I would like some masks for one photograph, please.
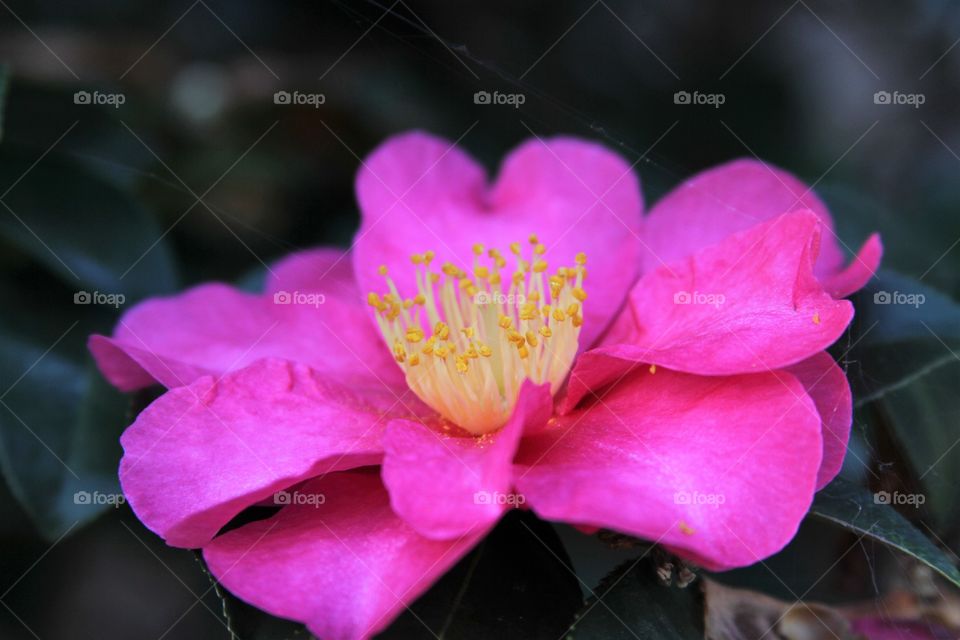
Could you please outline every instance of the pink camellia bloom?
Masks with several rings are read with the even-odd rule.
[[[384,142],[363,164],[355,184],[363,220],[351,251],[320,249],[294,254],[273,267],[263,295],[252,295],[221,284],[201,285],[175,297],[145,301],[124,315],[112,337],[93,336],[89,345],[104,375],[121,390],[132,390],[157,382],[169,388],[124,432],[120,477],[128,502],[145,525],[176,547],[201,548],[211,571],[234,594],[271,614],[300,621],[321,638],[365,638],[384,628],[486,534],[518,502],[545,519],[612,530],[658,542],[682,557],[715,570],[749,565],[778,551],[792,538],[814,495],[839,472],[851,425],[851,393],[843,372],[823,350],[837,340],[854,314],[846,295],[864,285],[878,265],[882,247],[874,236],[846,268],[825,206],[794,177],[760,162],[738,161],[708,171],[680,186],[644,217],[639,185],[630,165],[598,145],[569,138],[528,141],[508,156],[491,187],[481,167],[453,145],[422,133],[409,133]],[[240,511],[277,495],[287,504],[271,517],[219,533]]]

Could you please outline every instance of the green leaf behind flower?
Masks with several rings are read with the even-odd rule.
[[[176,277],[170,248],[163,240],[164,232],[150,215],[125,192],[79,163],[42,149],[28,151],[5,144],[0,147],[0,237],[56,274],[74,290],[124,295],[126,303],[153,294],[172,292],[176,287]]]
[[[594,595],[590,598],[565,636],[566,640],[634,640],[638,638],[653,640],[698,640],[704,637],[703,599],[699,586],[694,583],[683,588],[673,585],[662,584],[657,574],[657,568],[650,556],[645,556],[625,562],[606,577],[594,590]]]
[[[18,336],[0,332],[0,469],[12,492],[46,538],[53,540],[111,508],[115,508],[122,500],[117,479],[117,463],[120,456],[119,433],[126,424],[129,401],[105,382],[93,366],[70,358],[59,349],[30,344]]]
[[[812,516],[831,522],[855,533],[894,548],[925,563],[960,588],[960,573],[954,561],[889,504],[878,504],[874,494],[863,488],[842,479],[837,479],[817,494],[810,512]]]

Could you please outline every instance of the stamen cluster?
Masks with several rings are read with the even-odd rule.
[[[470,273],[447,261],[437,273],[431,268],[435,254],[431,251],[410,256],[416,273],[417,294],[403,299],[384,265],[378,271],[386,278],[387,293],[370,292],[367,300],[374,309],[382,335],[405,374],[409,387],[427,404],[454,424],[474,434],[488,433],[501,427],[511,415],[522,382],[527,379],[539,384],[549,382],[553,394],[561,387],[576,354],[586,295],[582,285],[586,275],[586,255],[578,253],[573,266],[560,267],[550,274],[544,256],[547,248],[532,234],[528,256],[518,241],[510,245],[514,270],[509,276],[505,271],[509,260],[498,250],[475,245],[472,269]]]

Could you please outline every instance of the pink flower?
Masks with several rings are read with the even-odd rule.
[[[356,180],[362,223],[351,253],[325,248],[292,255],[273,267],[264,295],[251,295],[220,284],[201,285],[173,298],[148,300],[125,314],[112,337],[92,336],[89,346],[106,378],[125,391],[158,382],[169,388],[125,431],[120,476],[127,499],[145,525],[176,547],[201,548],[213,574],[234,594],[272,614],[301,621],[322,638],[364,638],[382,629],[484,536],[507,509],[521,503],[542,517],[588,528],[604,527],[657,542],[712,570],[748,565],[777,552],[792,538],[816,491],[837,475],[851,425],[850,389],[843,373],[824,350],[842,335],[854,311],[844,296],[864,285],[880,262],[880,240],[874,235],[846,268],[824,204],[792,176],[756,161],[738,161],[704,172],[676,189],[644,217],[638,180],[624,160],[595,144],[566,138],[527,142],[509,155],[491,187],[482,169],[458,148],[420,132],[389,139],[366,160]],[[240,511],[276,496],[288,504],[272,517],[218,534]]]

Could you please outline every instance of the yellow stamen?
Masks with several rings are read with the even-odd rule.
[[[576,254],[574,267],[561,267],[552,275],[547,273],[546,248],[533,233],[527,243],[512,242],[506,255],[513,261],[512,271],[503,252],[477,244],[471,247],[473,258],[468,270],[447,261],[435,272],[429,268],[436,254],[431,251],[411,254],[410,260],[415,271],[416,291],[400,292],[384,264],[376,270],[385,277],[386,292],[370,292],[366,301],[374,309],[382,335],[415,394],[450,422],[476,435],[497,431],[510,418],[522,383],[528,379],[537,384],[547,383],[554,394],[564,382],[576,354],[586,294],[582,287],[586,255]],[[416,294],[405,299],[400,293]]]

